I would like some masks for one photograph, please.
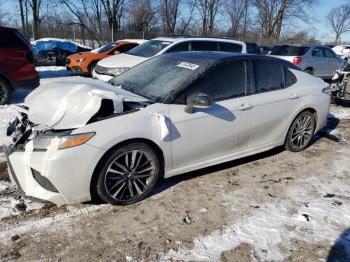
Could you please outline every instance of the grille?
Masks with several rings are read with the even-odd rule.
[[[58,193],[58,191],[55,187],[47,178],[43,176],[37,171],[31,168],[32,174],[37,183],[42,187],[48,191],[56,193]]]

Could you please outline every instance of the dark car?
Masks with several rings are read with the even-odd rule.
[[[58,39],[52,38],[43,38],[33,42],[33,48],[35,55],[35,61],[36,65],[41,66],[65,66],[67,57],[80,52],[91,51],[92,49],[69,40]]]
[[[261,55],[261,51],[258,45],[255,43],[246,42],[247,52],[248,54],[252,54]]]
[[[16,29],[4,27],[0,27],[0,105],[7,104],[10,100],[12,91],[16,89],[23,88],[33,89],[39,85],[39,77],[34,65],[34,57],[30,43]]]
[[[269,52],[273,49],[271,47],[267,46],[259,46],[260,50],[261,50],[261,54],[265,55],[269,54]]]

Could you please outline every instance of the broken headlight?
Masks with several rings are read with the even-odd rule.
[[[45,134],[36,136],[33,140],[33,146],[34,150],[46,150],[50,147],[51,143],[54,146],[58,144],[58,149],[64,149],[73,147],[81,145],[85,143],[92,138],[95,134],[96,133],[93,132],[89,133],[76,134],[62,135],[64,136],[47,135]]]

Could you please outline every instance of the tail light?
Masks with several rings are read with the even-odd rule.
[[[302,61],[302,57],[298,56],[297,56],[293,58],[293,64],[300,65]]]
[[[332,90],[330,85],[328,85],[328,86],[322,89],[322,93],[329,95],[333,94],[332,93]]]

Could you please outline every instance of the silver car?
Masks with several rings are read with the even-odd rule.
[[[324,79],[328,79],[333,77],[336,70],[340,68],[345,61],[337,56],[332,49],[327,46],[321,45],[276,45],[271,49],[270,55],[276,57],[289,61],[296,65],[297,65],[307,72],[313,75]]]

